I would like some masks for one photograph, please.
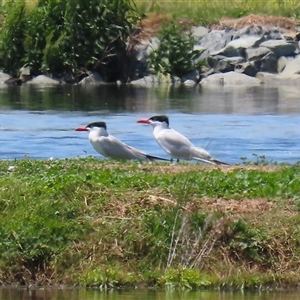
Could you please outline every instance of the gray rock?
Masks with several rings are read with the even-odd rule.
[[[207,49],[208,53],[216,52],[217,51],[225,47],[227,43],[231,41],[235,33],[235,31],[217,30],[212,30],[199,41],[198,45],[203,47],[203,48]]]
[[[258,72],[256,76],[261,82],[261,83],[272,86],[284,85],[289,86],[296,86],[300,85],[300,75],[296,74],[287,75],[283,76],[279,74],[272,74],[265,72]]]
[[[226,45],[226,47],[214,53],[211,53],[211,55],[223,55],[228,57],[237,56],[245,56],[245,49],[253,47],[255,47],[257,44],[261,39],[259,37],[253,36],[255,37],[250,36],[249,37],[237,39],[230,42]]]
[[[246,58],[246,59],[250,61],[253,60],[257,60],[262,58],[267,54],[271,52],[272,51],[268,48],[264,47],[252,48],[252,47],[245,50]]]
[[[279,76],[283,77],[290,76],[296,74],[300,74],[300,56],[299,56],[292,60],[290,60],[288,61],[284,69],[279,75]]]
[[[191,28],[192,34],[194,37],[195,41],[198,41],[206,35],[207,35],[209,31],[208,28],[202,26],[198,26],[196,27],[194,26]]]
[[[172,78],[168,75],[150,75],[133,81],[129,83],[132,85],[139,86],[150,87],[159,85],[164,84],[172,84]]]
[[[260,70],[264,72],[275,73],[277,73],[277,56],[272,52],[270,52],[263,57],[261,61],[261,65]]]
[[[243,57],[237,56],[239,57],[229,57],[218,55],[216,56],[212,56],[208,57],[207,62],[210,67],[214,69],[215,72],[229,72],[234,70],[236,64],[239,64],[245,61]]]
[[[284,70],[287,64],[287,58],[285,56],[281,56],[277,61],[277,72],[280,73]]]
[[[4,85],[5,81],[6,81],[10,79],[11,77],[11,76],[7,74],[0,71],[0,84],[3,83]]]
[[[105,82],[102,77],[101,75],[96,72],[93,72],[88,76],[82,79],[78,84],[81,85],[94,85],[101,84]]]
[[[255,77],[258,72],[258,70],[256,66],[253,62],[244,62],[246,63],[241,63],[236,65],[234,71],[240,73],[244,74],[248,76]]]
[[[51,78],[44,75],[40,75],[36,77],[35,77],[31,80],[27,81],[26,84],[34,84],[42,86],[54,85],[58,85],[62,83],[61,82],[57,80]]]
[[[211,75],[201,80],[200,84],[203,85],[213,85],[224,86],[222,85],[231,86],[237,86],[246,85],[250,86],[255,85],[259,85],[261,81],[257,78],[252,77],[236,72],[229,72],[227,73],[220,73]]]
[[[186,86],[193,86],[197,83],[193,80],[188,79],[188,80],[183,81],[183,84]]]
[[[274,52],[277,57],[284,56],[290,56],[294,54],[296,50],[296,48],[295,44],[286,42],[287,41],[281,40],[270,40],[263,42],[259,45],[262,47],[266,47],[268,48],[273,52]]]
[[[200,74],[199,76],[199,71],[197,70],[195,70],[183,76],[182,79],[183,82],[190,80],[194,82],[194,83],[197,82],[198,82],[199,78]]]
[[[246,36],[248,35],[252,36],[261,37],[263,36],[265,31],[264,30],[261,26],[257,25],[249,25],[237,31],[236,38]]]

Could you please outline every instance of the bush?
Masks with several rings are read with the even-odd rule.
[[[196,63],[195,60],[201,53],[199,50],[193,50],[195,42],[193,35],[190,31],[183,31],[182,27],[174,22],[171,22],[171,24],[165,25],[160,32],[160,39],[161,41],[159,47],[155,50],[151,52],[149,61],[150,69],[153,73],[169,74],[173,76],[178,76],[180,77],[195,69],[200,66],[203,62]]]
[[[65,1],[55,0],[40,0],[33,6],[26,6],[25,2],[21,0],[10,10],[6,21],[0,33],[0,66],[5,72],[14,73],[25,64],[29,64],[34,73],[47,72],[58,75],[64,72],[74,75],[79,69],[98,70],[106,80],[114,80],[119,79],[122,62],[120,58],[126,56],[126,40],[138,17],[131,0],[120,0],[116,1],[78,0]]]

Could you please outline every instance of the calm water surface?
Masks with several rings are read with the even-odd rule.
[[[149,89],[114,85],[97,87],[76,87],[36,88],[28,86],[0,88],[0,128],[1,138],[0,159],[11,159],[27,157],[38,159],[82,157],[89,155],[100,157],[89,144],[86,132],[75,132],[74,128],[99,120],[106,121],[109,132],[128,144],[152,154],[167,157],[163,150],[158,147],[152,135],[152,129],[148,126],[137,124],[136,119],[143,117],[149,117],[156,114],[167,114],[170,119],[170,125],[191,139],[193,143],[208,150],[212,155],[230,163],[242,163],[241,157],[252,161],[263,155],[267,161],[271,161],[295,163],[300,160],[300,90],[296,87],[270,87],[226,88],[218,87],[212,88],[164,87]]]
[[[67,289],[48,289],[32,290],[32,291],[10,288],[0,288],[0,300],[68,300],[147,300],[299,300],[299,291],[281,292],[259,292],[255,293],[247,292],[228,292],[206,291],[198,291],[194,292],[190,291],[163,291],[141,290],[134,290],[112,291],[107,292],[103,291],[95,290]]]

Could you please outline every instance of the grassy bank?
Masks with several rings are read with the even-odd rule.
[[[105,288],[124,286],[149,286],[183,288],[219,287],[224,288],[261,288],[298,285],[300,277],[300,227],[299,223],[300,195],[300,166],[240,166],[219,168],[192,164],[142,164],[85,158],[79,159],[45,161],[25,160],[11,161],[0,161],[0,283],[49,284],[62,283]]]
[[[219,22],[220,19],[225,17],[232,18],[237,18],[251,14],[262,14],[287,17],[299,19],[300,13],[300,6],[298,1],[288,0],[268,0],[264,1],[246,0],[235,0],[231,1],[215,0],[194,0],[186,1],[182,0],[170,1],[151,0],[149,1],[135,1],[135,2],[140,13],[155,12],[170,15],[180,18],[186,18],[198,25],[210,25]]]

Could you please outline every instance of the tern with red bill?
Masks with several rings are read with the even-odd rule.
[[[201,161],[205,163],[227,165],[227,164],[217,159],[212,157],[207,151],[201,148],[195,146],[191,143],[189,139],[184,136],[180,133],[169,127],[169,118],[165,115],[157,115],[159,116],[154,116],[148,119],[141,119],[137,121],[139,123],[152,125],[153,129],[153,135],[157,142],[163,149],[172,159],[195,160]]]
[[[149,155],[141,151],[122,142],[107,132],[107,126],[105,122],[93,122],[88,125],[77,128],[76,131],[85,131],[89,132],[89,140],[95,150],[102,155],[108,158],[116,159],[121,160],[128,160],[151,161],[158,160],[169,161],[168,159],[160,158],[155,156]]]

